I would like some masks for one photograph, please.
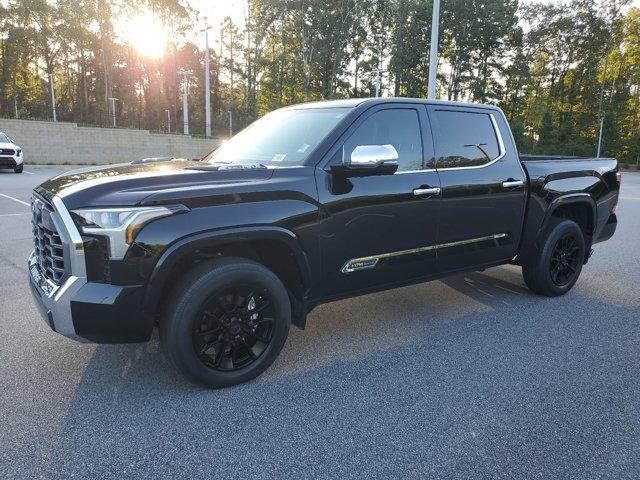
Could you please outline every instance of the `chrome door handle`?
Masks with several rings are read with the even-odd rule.
[[[510,188],[522,186],[524,185],[524,181],[522,180],[519,180],[515,181],[508,181],[502,182],[502,186],[505,188]]]
[[[419,188],[413,189],[413,195],[417,196],[424,195],[435,195],[440,194],[441,190],[439,187],[435,187],[431,188]]]

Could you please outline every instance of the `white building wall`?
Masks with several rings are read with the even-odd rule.
[[[94,164],[126,162],[141,158],[170,156],[178,158],[200,158],[213,149],[221,141],[217,139],[205,139],[182,135],[158,134],[143,130],[116,128],[80,127],[74,123],[5,119],[0,119],[0,131],[5,133],[23,148],[25,163],[53,163]]]

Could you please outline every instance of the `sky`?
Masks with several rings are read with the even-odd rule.
[[[207,19],[208,24],[213,27],[210,34],[214,39],[218,37],[217,33],[219,25],[226,16],[230,16],[236,25],[242,25],[245,20],[244,12],[245,4],[245,0],[187,0],[186,3],[199,12],[203,17]],[[201,40],[202,48],[204,45],[204,40]]]
[[[186,0],[186,3],[199,12],[208,19],[209,24],[213,27],[212,33],[215,39],[215,33],[220,23],[225,16],[231,16],[235,24],[240,24],[244,23],[244,15],[243,10],[245,7],[245,0]],[[521,3],[560,3],[556,0],[521,0]],[[633,0],[631,5],[640,8],[640,0]]]
[[[163,55],[168,33],[153,16],[147,12],[138,15],[134,18],[124,18],[116,22],[116,31],[121,38],[131,44],[136,46],[143,55],[153,57],[159,57]],[[206,24],[212,27],[209,33],[209,44],[212,49],[218,49],[219,29],[220,24],[226,16],[230,16],[235,24],[241,27],[245,22],[245,16],[246,0],[182,0],[195,11],[202,22],[202,27]],[[200,32],[190,32],[188,36],[189,40],[197,44],[199,48],[204,49],[204,35]],[[559,3],[555,0],[521,0],[522,3]],[[633,0],[632,6],[640,7],[640,0]]]

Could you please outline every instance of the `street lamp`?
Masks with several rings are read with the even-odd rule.
[[[381,88],[381,80],[382,82],[381,76],[384,71],[378,68],[373,68],[372,73],[373,81],[375,89],[375,96],[376,98],[380,96]]]
[[[55,98],[54,85],[54,77],[53,73],[50,73],[49,76],[50,83],[51,97],[52,104],[53,122],[57,122],[56,102]]]
[[[116,127],[116,111],[115,102],[120,100],[114,97],[109,97],[110,102],[111,100],[112,112],[112,121],[113,127]]]
[[[428,92],[428,99],[434,100],[436,95],[436,82],[437,72],[438,52],[439,30],[439,22],[440,0],[433,0],[432,24],[431,35],[429,69]]]
[[[210,94],[210,61],[208,37],[208,31],[214,27],[206,26],[203,30],[205,34],[205,52],[204,56],[205,70],[205,137],[211,137],[211,128],[212,130],[211,121]]]
[[[183,129],[184,135],[189,135],[188,105],[188,75],[191,75],[191,72],[183,69],[180,69],[178,73],[182,76],[183,82]]]

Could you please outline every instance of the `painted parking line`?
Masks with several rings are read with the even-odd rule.
[[[35,173],[24,170],[23,169],[23,173],[30,175],[34,175]]]
[[[30,207],[30,204],[21,200],[18,199],[2,193],[0,193],[0,197],[1,196],[19,203],[24,205],[28,207]]]
[[[13,213],[9,214],[0,214],[0,217],[20,216],[29,215],[29,213],[28,213]]]

